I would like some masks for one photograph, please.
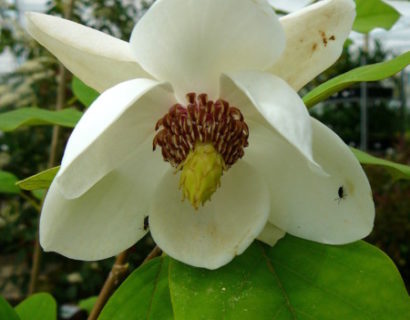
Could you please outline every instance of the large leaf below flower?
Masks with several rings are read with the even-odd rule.
[[[67,109],[59,111],[53,111],[37,108],[23,108],[12,111],[6,112],[0,114],[0,131],[12,131],[20,127],[24,126],[47,125],[59,125],[65,127],[73,128],[82,116],[80,111],[73,109]]]
[[[21,320],[57,320],[57,305],[54,299],[50,294],[46,293],[39,293],[31,296],[16,306],[15,311],[19,316]]]
[[[337,92],[356,83],[363,82],[378,81],[392,76],[410,64],[410,52],[407,52],[391,60],[375,64],[360,67],[338,76],[322,84],[311,91],[303,97],[304,104],[309,108],[326,99]]]
[[[400,14],[392,7],[386,3],[381,0],[356,0],[356,9],[357,15],[353,26],[353,30],[363,33],[367,33],[376,28],[383,28],[389,30],[396,22],[400,18]]]
[[[243,254],[226,266],[214,271],[190,267],[167,257],[161,257],[138,269],[128,278],[112,297],[104,310],[100,319],[191,319],[319,319],[400,319],[405,320],[410,311],[410,306],[407,292],[398,272],[388,257],[378,249],[362,241],[342,246],[330,246],[299,239],[288,235],[273,248],[256,242]]]
[[[98,319],[101,320],[110,320],[123,319],[132,320],[142,319],[151,320],[162,319],[160,320],[174,319],[173,315],[168,284],[168,273],[170,258],[160,258],[152,261],[138,269],[132,274],[126,280],[107,303]]]
[[[352,151],[361,164],[365,165],[378,166],[382,167],[389,171],[393,178],[397,180],[402,179],[410,180],[410,166],[398,163],[375,157],[360,150],[353,148],[351,148]]]

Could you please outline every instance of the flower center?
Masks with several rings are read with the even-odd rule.
[[[243,157],[245,148],[248,144],[249,131],[242,114],[236,107],[230,106],[228,102],[220,99],[215,102],[208,99],[206,94],[187,93],[188,106],[184,107],[180,104],[175,104],[157,123],[154,130],[159,131],[153,139],[153,149],[160,145],[164,160],[168,162],[174,167],[182,171],[180,185],[184,197],[188,198],[192,205],[197,209],[199,205],[208,200],[220,184],[220,179],[224,170],[228,170],[237,160]]]

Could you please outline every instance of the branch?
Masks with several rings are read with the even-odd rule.
[[[107,301],[112,294],[119,285],[125,278],[128,271],[128,263],[126,263],[129,255],[130,250],[128,249],[117,256],[116,260],[100,292],[96,302],[87,320],[96,320]]]

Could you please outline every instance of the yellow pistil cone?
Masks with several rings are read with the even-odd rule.
[[[198,209],[200,204],[204,205],[205,202],[210,199],[212,195],[220,185],[220,181],[225,165],[223,158],[215,149],[211,143],[197,143],[193,151],[190,152],[183,163],[183,167],[180,179],[180,188],[183,194],[183,199],[187,198],[196,210]]]

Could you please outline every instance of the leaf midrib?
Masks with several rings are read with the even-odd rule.
[[[292,304],[291,304],[289,296],[286,291],[279,277],[276,272],[274,267],[271,261],[267,255],[265,251],[265,248],[261,245],[260,244],[261,248],[262,254],[265,259],[266,262],[269,270],[274,277],[281,291],[283,297],[285,301],[285,304],[291,315],[294,320],[297,320],[296,313],[296,311]]]

